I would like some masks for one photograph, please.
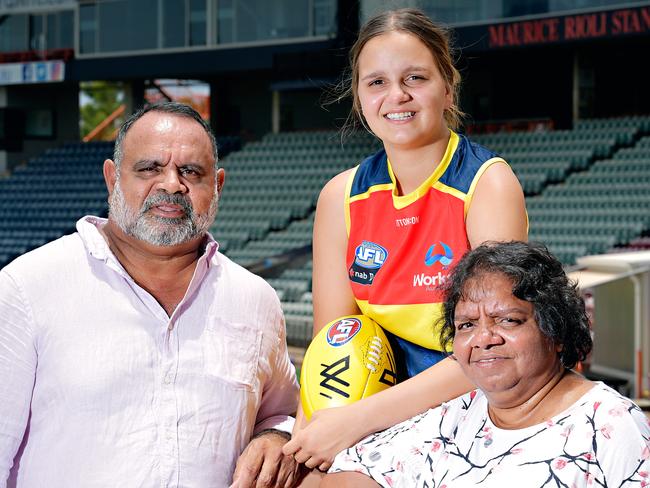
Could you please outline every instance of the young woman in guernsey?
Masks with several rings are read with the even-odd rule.
[[[293,437],[283,451],[308,467],[326,470],[338,452],[367,436],[469,391],[474,387],[440,345],[436,325],[441,314],[441,286],[455,263],[469,250],[486,241],[526,240],[528,224],[523,191],[511,169],[501,157],[457,132],[462,114],[457,105],[460,76],[454,65],[447,32],[416,9],[402,9],[380,13],[363,26],[350,54],[351,73],[349,89],[353,101],[352,116],[384,143],[382,150],[331,179],[320,193],[315,220],[313,246],[313,280],[314,334],[337,317],[353,314],[366,314],[384,328],[403,367],[400,384],[348,406],[317,411],[308,424],[299,413]]]

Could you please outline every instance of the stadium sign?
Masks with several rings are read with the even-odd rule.
[[[5,85],[25,84],[59,82],[64,81],[65,73],[65,63],[62,61],[45,61],[43,62],[13,63],[0,64],[0,86]]]
[[[457,29],[464,45],[470,46],[475,49],[496,49],[581,41],[636,35],[650,35],[650,6],[633,8],[617,9],[568,15],[529,19],[511,22],[506,22],[461,28]]]
[[[64,9],[74,9],[76,4],[75,0],[0,0],[0,14],[21,13],[30,13],[38,11],[57,10]]]

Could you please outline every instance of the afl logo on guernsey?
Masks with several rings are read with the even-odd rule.
[[[376,275],[385,262],[388,256],[387,250],[383,247],[371,241],[364,241],[355,248],[355,254],[353,262],[348,271],[349,279],[354,282],[363,285],[371,285]]]
[[[357,246],[355,250],[355,263],[365,268],[372,269],[379,269],[384,263],[388,254],[385,248],[379,245],[369,241],[363,241],[361,245]]]
[[[361,321],[355,318],[344,318],[331,325],[327,333],[327,341],[331,346],[338,347],[343,345],[350,341],[359,331],[361,328]]]

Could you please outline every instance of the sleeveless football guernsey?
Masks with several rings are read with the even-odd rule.
[[[470,141],[464,136],[451,131],[449,142],[443,158],[429,178],[411,193],[401,196],[397,193],[394,175],[384,149],[369,157],[353,170],[346,187],[345,215],[348,237],[346,261],[351,287],[360,310],[394,335],[424,348],[440,351],[438,320],[441,316],[442,287],[453,265],[470,249],[465,226],[465,220],[476,184],[484,171],[492,164],[506,162],[487,149]]]

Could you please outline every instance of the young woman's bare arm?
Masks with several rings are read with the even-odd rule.
[[[314,335],[329,322],[344,315],[360,313],[353,295],[346,269],[347,233],[345,221],[345,209],[344,202],[346,185],[352,169],[338,175],[328,182],[322,190],[318,201],[314,224],[313,241],[313,273],[312,286]]]
[[[476,186],[466,219],[466,227],[471,249],[487,241],[509,241],[514,240],[527,241],[528,221],[526,213],[524,195],[520,183],[508,165],[501,163],[495,163],[488,168],[480,178]]]

